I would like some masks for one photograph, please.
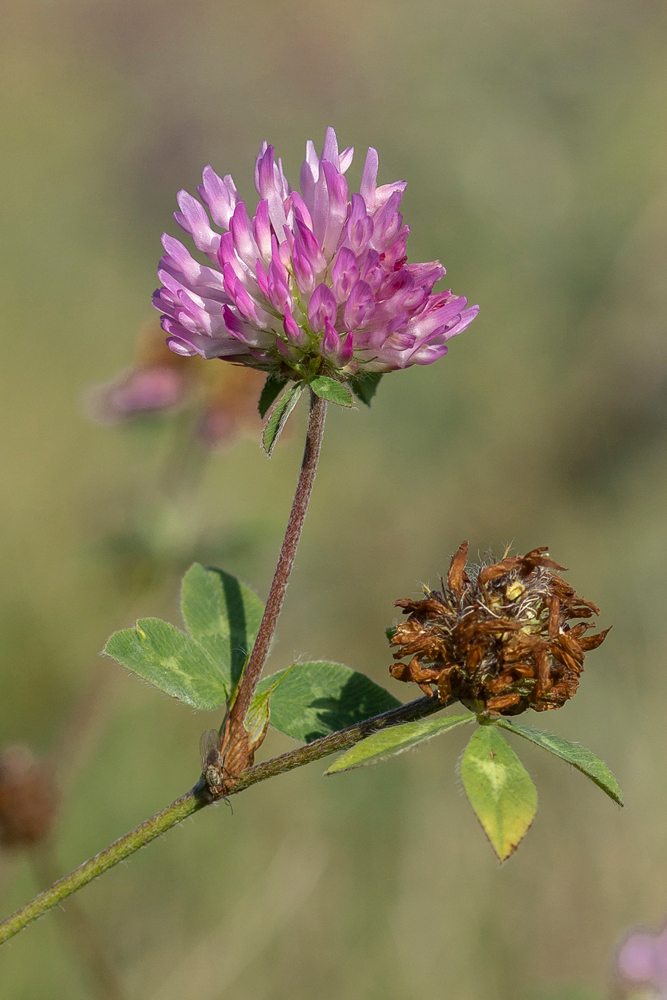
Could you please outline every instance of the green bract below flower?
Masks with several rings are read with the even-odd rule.
[[[200,265],[180,242],[166,234],[158,275],[162,283],[154,298],[170,348],[178,354],[218,358],[277,374],[284,380],[312,382],[317,376],[344,382],[403,368],[433,363],[447,352],[447,340],[464,330],[477,315],[478,306],[467,307],[467,299],[448,291],[432,292],[446,271],[439,261],[409,264],[405,253],[409,229],[398,210],[406,183],[402,180],[377,187],[378,155],[372,147],[367,153],[359,193],[349,194],[345,175],[354,155],[350,147],[339,154],[335,130],[328,128],[321,157],[309,141],[300,177],[301,193],[290,188],[273,148],[264,143],[256,160],[255,183],[261,199],[251,220],[230,175],[221,178],[207,165],[198,192],[202,203],[183,190],[179,193],[176,220],[212,266]]]

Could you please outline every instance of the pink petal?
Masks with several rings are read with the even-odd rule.
[[[333,290],[338,303],[342,303],[347,300],[352,288],[359,278],[359,269],[355,255],[349,248],[343,247],[338,253],[332,270]]]
[[[325,331],[325,323],[327,319],[333,324],[336,318],[337,308],[336,301],[332,292],[326,284],[320,283],[316,288],[310,300],[308,308],[308,314],[310,325],[314,332],[319,333]]]

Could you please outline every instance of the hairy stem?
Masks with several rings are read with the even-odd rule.
[[[100,1000],[126,1000],[126,995],[118,978],[105,953],[102,940],[95,932],[85,913],[79,907],[76,900],[72,899],[59,915],[70,940],[73,956],[79,964],[95,995]],[[48,885],[54,880],[57,870],[52,843],[49,842],[33,850],[31,858],[34,870],[39,882]]]
[[[62,878],[0,924],[0,945],[26,926],[91,881],[192,814],[215,801],[204,780],[200,780],[194,788],[66,876]],[[226,792],[227,796],[238,793],[259,782],[304,765],[335,752],[347,749],[364,738],[379,730],[425,717],[445,707],[436,697],[424,697],[342,730],[247,769]]]
[[[58,881],[0,924],[0,944],[83,886],[115,865],[208,803],[195,795],[194,788],[164,809],[87,861],[68,875]]]
[[[457,699],[451,698],[444,704],[436,698],[426,696],[369,719],[328,735],[296,749],[248,768],[225,794],[229,795],[239,793],[254,784],[304,765],[336,752],[345,750],[374,733],[383,729],[424,718],[452,704]]]
[[[294,498],[279,557],[260,627],[235,700],[226,723],[225,734],[227,740],[242,725],[265,663],[276,628],[291,574],[313,486],[322,443],[327,405],[326,401],[315,395],[311,389],[309,418],[302,463]]]

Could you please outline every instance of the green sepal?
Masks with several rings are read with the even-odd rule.
[[[498,723],[503,728],[519,735],[571,764],[596,784],[620,806],[624,805],[622,792],[614,775],[605,763],[588,749],[551,733],[535,730],[503,717]]]
[[[269,724],[270,714],[270,693],[266,692],[253,698],[244,721],[244,727],[248,734],[250,746],[261,744]]]
[[[475,720],[475,714],[466,714],[457,716],[444,716],[433,719],[425,719],[392,727],[375,733],[359,742],[334,762],[325,773],[328,775],[379,762],[399,754],[452,729]]]
[[[200,710],[214,710],[225,704],[229,694],[225,676],[196,642],[191,637],[174,626],[157,618],[138,619],[134,628],[118,631],[109,638],[103,652],[116,660],[162,691]]]
[[[353,393],[361,402],[370,408],[371,402],[377,391],[379,383],[382,378],[384,373],[380,372],[367,372],[356,375],[349,383]]]
[[[514,751],[503,737],[496,724],[486,724],[479,727],[472,736],[465,749],[460,762],[460,775],[468,799],[493,848],[501,863],[507,859],[516,849],[531,825],[537,810],[537,791],[528,773]]]
[[[256,691],[260,694],[280,681],[271,698],[271,726],[296,740],[307,743],[397,707],[401,704],[392,694],[366,676],[342,664],[325,661],[312,661],[296,664],[261,680]]]
[[[270,407],[286,385],[289,378],[273,373],[268,375],[263,387],[258,402],[258,409],[260,417],[263,420]]]
[[[270,684],[263,684],[256,691],[252,699],[244,721],[244,726],[249,735],[251,744],[259,738],[262,739],[270,720],[270,701],[275,690],[289,673],[291,668],[274,675],[266,680],[271,680]]]
[[[181,588],[181,613],[189,633],[224,675],[228,692],[232,692],[238,684],[246,658],[254,643],[264,613],[264,605],[257,595],[235,577],[220,570],[194,563],[183,577]]]
[[[318,376],[309,383],[312,390],[316,395],[328,401],[342,406],[349,407],[353,405],[352,395],[347,387],[334,379],[324,376]]]
[[[277,441],[284,428],[289,417],[305,387],[305,383],[297,381],[291,388],[287,389],[273,405],[262,436],[262,444],[265,452],[269,458]]]

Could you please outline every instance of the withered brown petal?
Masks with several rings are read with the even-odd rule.
[[[591,610],[595,616],[600,614],[600,610],[597,605],[592,602],[581,599],[580,600],[581,605]]]
[[[484,644],[477,642],[469,647],[466,654],[466,670],[473,673],[482,660],[484,655]]]
[[[512,663],[510,667],[513,673],[514,673],[520,677],[527,678],[534,678],[536,673],[536,669],[534,665],[526,662],[520,662],[516,663]]]
[[[581,636],[589,629],[595,627],[593,623],[586,622],[582,622],[568,630],[568,635],[579,641]]]
[[[409,668],[409,665],[402,663],[394,663],[389,666],[389,672],[391,676],[400,681],[406,682],[410,682],[412,679]]]
[[[451,680],[450,678],[451,668],[446,668],[441,671],[437,682],[439,698],[443,702],[447,701],[451,695]]]
[[[430,616],[440,616],[448,610],[446,605],[436,598],[431,597],[422,601],[418,610],[420,613]]]
[[[573,606],[569,608],[563,608],[563,613],[569,618],[590,618],[595,614],[599,614],[599,610],[594,607],[591,609],[588,604],[584,605]]]
[[[558,644],[567,651],[570,656],[576,661],[579,666],[583,665],[584,655],[580,641],[567,633],[563,633],[557,637]]]
[[[506,672],[487,682],[486,686],[486,690],[495,695],[501,694],[511,687],[513,680],[512,675]]]
[[[587,651],[597,648],[605,639],[611,629],[611,626],[600,633],[584,637],[578,639],[578,642],[582,650]]]
[[[402,599],[395,602],[395,607],[399,607],[402,608],[405,614],[413,613],[419,609],[422,603],[420,600],[416,602],[409,599]]]
[[[540,643],[539,647],[535,650],[535,657],[537,665],[537,678],[538,682],[536,690],[541,694],[546,693],[551,687],[551,681],[549,669],[549,660],[544,643]]]
[[[523,623],[499,618],[495,618],[477,624],[475,631],[481,634],[488,634],[497,635],[506,632],[519,631],[523,627]]]
[[[407,669],[411,680],[417,683],[436,681],[440,673],[440,669],[422,667],[418,656],[414,656],[408,665]]]
[[[515,692],[488,699],[485,707],[491,711],[500,711],[517,704],[521,700],[521,696],[516,692]]]
[[[562,663],[568,670],[577,675],[579,674],[582,668],[582,664],[578,663],[570,652],[565,649],[559,644],[553,644],[550,651],[551,651],[553,657]]]
[[[517,568],[521,565],[521,559],[518,557],[509,557],[497,563],[481,569],[478,578],[478,583],[482,586],[508,573]]]
[[[551,590],[557,594],[562,602],[577,597],[576,592],[573,587],[560,577],[555,575],[550,578]]]
[[[447,583],[451,591],[458,597],[462,596],[465,582],[469,582],[465,569],[469,548],[469,541],[463,541],[452,558],[449,570],[447,576]]]
[[[522,571],[525,576],[538,566],[559,571],[566,571],[565,567],[561,566],[551,559],[548,555],[543,555],[548,552],[548,547],[544,546],[530,551],[520,558],[523,564]]]

